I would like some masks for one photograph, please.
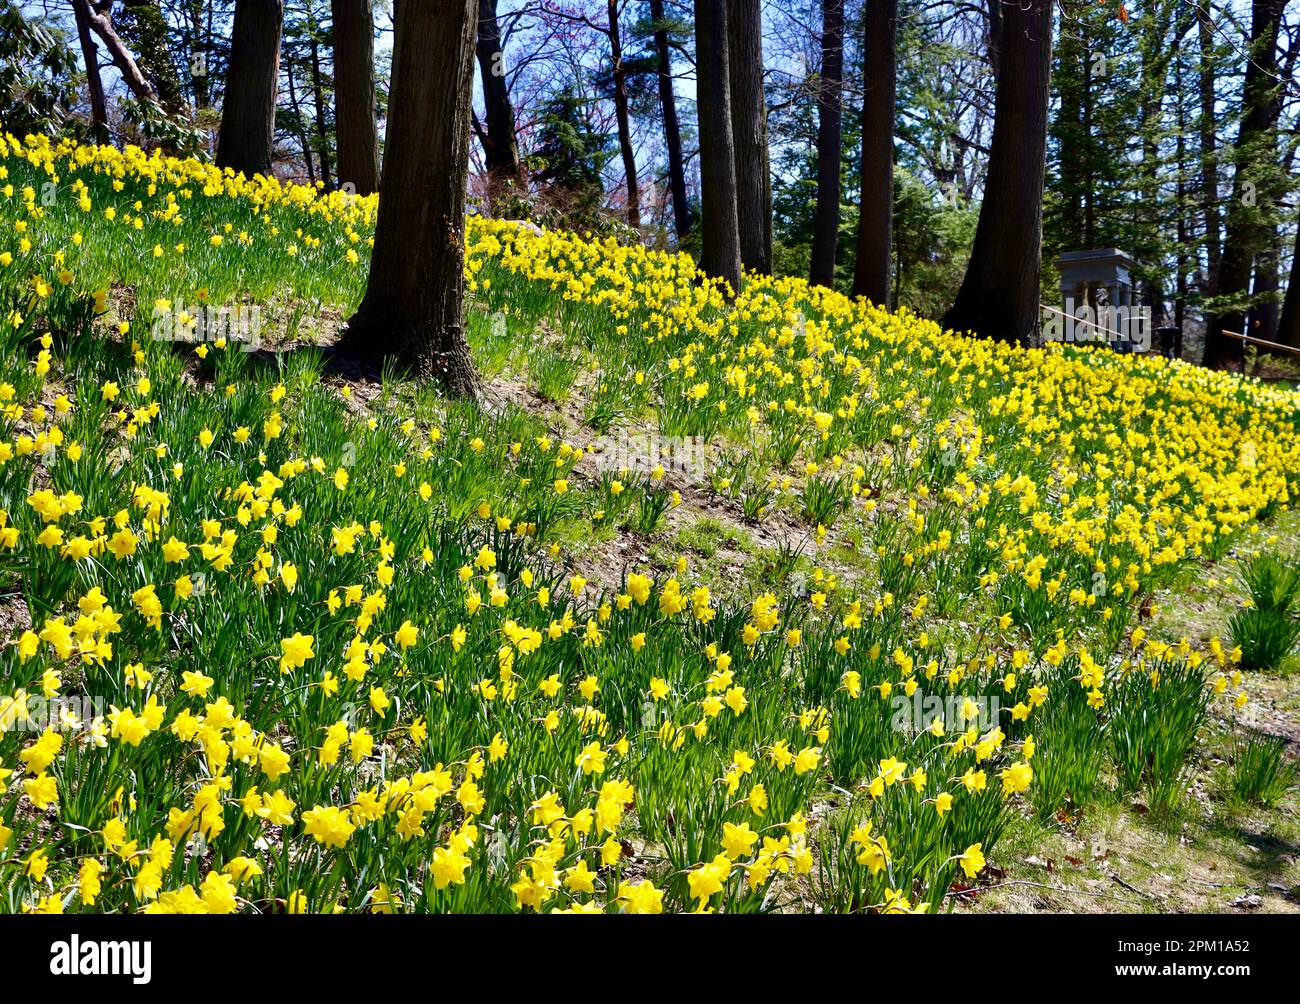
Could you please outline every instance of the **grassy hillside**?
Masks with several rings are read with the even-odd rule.
[[[1172,621],[1163,598],[1230,569],[1300,488],[1297,393],[1168,361],[1062,347],[1026,351],[964,338],[797,281],[753,278],[732,301],[683,257],[475,218],[467,233],[468,338],[488,387],[483,408],[451,401],[392,372],[376,383],[333,363],[325,347],[364,290],[375,201],[226,175],[202,163],[8,137],[0,151],[0,638],[0,911],[600,911],[946,909],[1034,847],[1069,837],[1081,818],[1133,805],[1175,827],[1208,752],[1228,749],[1256,697],[1222,628],[1237,598],[1223,593]]]

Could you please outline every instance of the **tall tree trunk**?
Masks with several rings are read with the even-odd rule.
[[[1187,165],[1187,145],[1188,127],[1183,79],[1183,61],[1177,59],[1174,64],[1175,80],[1174,84],[1176,131],[1176,145],[1175,160],[1177,176],[1175,203],[1177,226],[1176,276],[1173,325],[1181,331],[1183,326],[1187,289],[1187,278],[1189,219],[1187,200],[1188,179],[1193,176]]]
[[[515,126],[515,114],[508,87],[497,15],[497,0],[479,0],[479,14],[476,49],[485,101],[486,132],[482,134],[485,163],[489,178],[490,201],[494,201],[499,189],[509,185],[522,185],[522,172]]]
[[[1199,122],[1199,147],[1208,285],[1211,291],[1216,287],[1220,260],[1220,221],[1218,201],[1219,196],[1215,152],[1217,143],[1215,130],[1216,114],[1213,28],[1207,7],[1198,10],[1199,32],[1198,75],[1198,89],[1200,105]]]
[[[699,267],[707,275],[727,280],[734,292],[740,290],[741,266],[734,145],[731,129],[726,0],[695,0],[695,22],[697,69],[697,100],[699,124],[703,247]]]
[[[761,0],[731,0],[728,9],[728,64],[738,199],[738,220],[743,268],[763,274],[772,274],[772,211],[762,38]]]
[[[1097,197],[1094,173],[1095,157],[1090,154],[1083,158],[1084,165],[1081,189],[1083,205],[1082,220],[1082,241],[1078,246],[1081,250],[1095,248],[1097,223],[1096,202]],[[1085,36],[1082,87],[1082,104],[1081,127],[1085,149],[1092,151],[1094,136],[1094,110],[1095,106],[1093,82],[1095,73],[1092,51]]]
[[[656,53],[658,85],[668,160],[670,189],[673,206],[675,230],[679,241],[687,235],[693,223],[687,193],[681,135],[672,77],[671,55],[663,0],[650,0],[650,13],[654,28],[653,38]]]
[[[1001,0],[1002,42],[996,90],[996,108],[986,183],[969,265],[955,302],[943,320],[946,328],[1024,344],[1034,339],[1038,327],[1042,209],[1052,37],[1052,4],[1047,0]]]
[[[236,0],[229,64],[215,164],[248,175],[271,172],[277,85],[283,20],[283,0]]]
[[[861,147],[860,209],[853,293],[887,309],[891,305],[894,135],[897,75],[896,44],[898,9],[897,0],[867,0],[864,24],[865,65]]]
[[[478,382],[465,340],[463,316],[464,215],[472,103],[474,46],[478,19],[478,0],[397,0],[388,124],[374,245],[366,294],[339,346],[342,351],[367,358],[390,357],[420,376],[435,376],[452,394],[475,397]]]
[[[1281,237],[1277,225],[1271,223],[1264,228],[1264,244],[1256,257],[1252,293],[1254,301],[1249,312],[1247,331],[1251,336],[1275,342],[1278,330],[1280,305],[1278,298],[1279,285],[1278,262],[1281,252]]]
[[[331,161],[330,146],[326,118],[326,106],[323,79],[320,61],[320,46],[317,32],[318,28],[310,3],[308,9],[308,37],[312,91],[317,145],[321,177],[324,187],[328,190],[331,186]]]
[[[373,0],[332,0],[335,116],[338,179],[341,185],[362,196],[378,191],[379,165],[373,49],[374,43]]]
[[[1141,195],[1136,222],[1140,223],[1138,246],[1133,248],[1144,264],[1137,270],[1143,285],[1142,303],[1150,308],[1153,324],[1166,324],[1165,307],[1166,271],[1161,260],[1166,257],[1162,233],[1167,227],[1165,200],[1161,197],[1162,152],[1160,142],[1161,121],[1165,95],[1168,88],[1170,63],[1181,47],[1182,40],[1191,24],[1190,16],[1182,18],[1178,4],[1164,0],[1153,5],[1138,22],[1139,51],[1145,54],[1141,60],[1138,83],[1139,135],[1141,139],[1142,156],[1138,189]]]
[[[292,59],[286,59],[285,64],[287,91],[290,108],[293,114],[295,129],[303,155],[309,184],[315,186],[316,177],[313,157],[309,138],[297,96]]]
[[[87,76],[87,83],[92,115],[92,135],[96,143],[107,143],[109,140],[106,99],[98,61],[98,48],[93,38],[90,24],[88,4],[76,0],[73,4],[74,16]]]
[[[190,0],[188,7],[188,29],[189,69],[195,109],[208,108],[210,97],[208,77],[209,40],[204,29],[203,20],[204,5],[203,0]]]
[[[842,89],[844,0],[822,0],[821,68],[818,82],[817,176],[816,203],[810,272],[810,282],[831,287],[834,281],[840,216],[840,200]]]
[[[628,93],[619,19],[619,0],[608,0],[607,6],[608,20],[608,36],[610,44],[618,139],[625,175],[626,199],[626,213],[628,226],[640,231],[640,198],[635,155],[631,133]]]
[[[1277,341],[1300,349],[1300,226],[1297,230],[1298,235],[1293,251],[1289,282],[1281,309],[1277,335]]]
[[[1215,312],[1207,319],[1204,364],[1214,368],[1226,368],[1237,355],[1235,343],[1223,332],[1241,332],[1245,325],[1245,310],[1240,305],[1248,293],[1256,256],[1266,249],[1267,225],[1260,208],[1269,196],[1263,177],[1276,150],[1269,151],[1275,117],[1277,78],[1277,40],[1284,0],[1253,0],[1250,45],[1243,88],[1243,115],[1233,155],[1235,166],[1232,197],[1227,210],[1227,222],[1216,292],[1216,296],[1233,298],[1228,307]]]
[[[1001,61],[1002,42],[1004,31],[1003,0],[986,0],[988,27],[987,41],[989,61],[995,80],[999,72]]]

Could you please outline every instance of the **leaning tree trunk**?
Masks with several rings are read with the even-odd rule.
[[[185,114],[188,110],[170,43],[170,28],[157,0],[124,0],[120,17],[120,32],[135,54],[135,60],[143,76],[150,82],[159,102],[165,110],[172,114]]]
[[[271,172],[276,98],[283,19],[283,0],[236,0],[229,65],[215,165],[248,175]]]
[[[1227,223],[1215,295],[1229,299],[1227,308],[1215,312],[1207,319],[1204,364],[1214,368],[1227,368],[1236,356],[1234,341],[1225,332],[1242,333],[1245,323],[1243,303],[1248,293],[1256,256],[1265,250],[1268,230],[1262,211],[1268,195],[1261,175],[1269,171],[1277,150],[1269,148],[1275,122],[1277,39],[1285,0],[1253,0],[1250,46],[1243,87],[1243,115],[1233,155],[1235,163],[1233,194],[1227,208]]]
[[[465,193],[468,171],[474,47],[479,0],[397,0],[387,136],[373,250],[366,294],[339,345],[342,352],[369,360],[389,356],[418,376],[435,376],[452,394],[474,397],[477,381],[465,339],[463,322]]]
[[[521,185],[522,172],[515,126],[515,114],[508,87],[497,15],[497,0],[479,0],[479,14],[476,49],[485,101],[486,132],[483,143],[485,164],[489,180],[490,196],[493,200],[500,189],[508,185]]]
[[[811,254],[810,282],[830,287],[834,281],[840,214],[841,131],[844,0],[822,0],[821,70],[818,82],[817,186],[814,232]]]
[[[657,65],[656,70],[668,162],[669,182],[674,214],[675,230],[679,243],[691,229],[692,216],[687,193],[680,126],[673,84],[671,55],[663,0],[650,0],[650,14],[654,27],[653,37]]]
[[[860,209],[853,293],[886,308],[890,306],[892,278],[893,166],[897,72],[896,47],[898,0],[867,0],[864,47],[865,65],[860,186]]]
[[[82,0],[76,0],[73,4],[74,16],[86,73],[92,117],[92,137],[96,143],[103,144],[109,142],[106,99],[98,59],[98,49],[91,32],[89,4]]]
[[[626,200],[626,213],[628,225],[635,230],[640,230],[640,197],[635,154],[631,132],[626,68],[624,63],[619,18],[619,0],[608,0],[608,37],[611,48],[611,58],[618,140],[625,174]]]
[[[95,6],[88,0],[72,0],[79,34],[83,25],[98,36],[123,80],[135,98],[143,102],[157,101],[157,90],[145,75],[115,28],[111,17],[110,4]],[[99,76],[97,65],[94,69],[94,76]],[[83,56],[85,52],[85,44],[83,40]],[[91,69],[88,64],[88,75]]]
[[[999,340],[1026,344],[1034,340],[1038,325],[1042,214],[1052,33],[1052,4],[1047,0],[1002,0],[999,63],[996,88],[996,106],[985,190],[968,268],[954,303],[943,320],[948,329],[972,332]]]
[[[379,167],[373,52],[374,36],[373,0],[332,0],[335,108],[337,149],[337,172],[340,186],[362,196],[378,191]]]
[[[695,0],[695,26],[697,57],[697,100],[699,124],[703,247],[699,267],[707,275],[727,280],[733,292],[740,291],[741,263],[733,134],[731,129],[726,0]]]
[[[731,110],[738,199],[738,221],[743,268],[763,274],[772,274],[772,215],[766,104],[764,90],[761,10],[761,0],[731,0],[728,11],[727,40]]]

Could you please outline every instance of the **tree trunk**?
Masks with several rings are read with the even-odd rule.
[[[338,179],[342,187],[362,196],[378,191],[379,165],[373,52],[374,28],[372,0],[332,0],[335,107]]]
[[[1096,244],[1097,217],[1096,206],[1097,196],[1094,172],[1095,158],[1091,154],[1082,158],[1084,165],[1081,188],[1082,194],[1082,239],[1076,246],[1080,249],[1092,249]],[[1094,136],[1094,72],[1093,52],[1085,35],[1082,89],[1081,135],[1087,150],[1092,151]]]
[[[891,302],[893,194],[894,128],[896,97],[896,42],[898,11],[897,0],[867,0],[864,34],[865,71],[861,145],[860,210],[853,294],[863,296],[877,305],[888,308]]]
[[[733,292],[740,291],[741,263],[733,134],[731,129],[726,0],[695,0],[695,23],[697,67],[697,100],[699,124],[703,247],[699,267],[706,275],[727,280]]]
[[[109,142],[106,101],[98,60],[98,49],[91,32],[88,5],[80,0],[74,0],[73,6],[76,25],[83,58],[86,68],[87,83],[92,115],[92,135],[96,143],[105,143]]]
[[[1213,49],[1213,29],[1207,9],[1199,9],[1198,13],[1199,27],[1199,46],[1198,85],[1200,105],[1199,123],[1200,161],[1208,285],[1210,290],[1215,289],[1220,263],[1220,227],[1217,170],[1215,162],[1216,135],[1215,130],[1215,75]]]
[[[310,59],[311,81],[317,144],[321,177],[325,190],[331,188],[331,162],[329,138],[326,121],[326,112],[319,49],[318,29],[313,12],[309,3],[308,10],[308,39]]]
[[[479,0],[479,14],[476,49],[485,101],[486,132],[481,135],[486,166],[489,178],[490,201],[494,201],[498,190],[508,185],[522,185],[522,172],[515,126],[515,115],[506,79],[504,59],[497,16],[497,0]]]
[[[822,0],[821,68],[818,82],[817,181],[814,232],[811,254],[810,282],[830,287],[834,281],[840,215],[841,129],[844,0]]]
[[[988,32],[987,38],[989,62],[996,80],[1001,63],[1002,40],[1004,31],[1003,0],[986,0],[987,6]]]
[[[373,250],[366,294],[339,345],[343,352],[371,360],[389,356],[418,376],[434,376],[452,394],[475,397],[477,380],[464,335],[464,218],[472,103],[474,46],[478,16],[478,0],[442,0],[437,4],[414,0],[398,0],[395,9],[392,78],[386,144]]]
[[[292,59],[285,59],[287,94],[290,108],[292,112],[297,135],[303,155],[309,184],[314,186],[316,178],[311,146],[297,96],[294,72],[294,64]]]
[[[1247,331],[1251,336],[1274,342],[1278,332],[1280,304],[1278,298],[1279,285],[1278,262],[1281,252],[1281,237],[1277,224],[1270,224],[1264,230],[1265,238],[1264,245],[1256,257],[1253,284],[1253,302],[1249,313]]]
[[[692,219],[687,193],[681,135],[672,77],[671,55],[663,0],[650,0],[650,15],[655,27],[653,37],[657,60],[657,76],[668,161],[669,179],[674,216],[675,232],[680,242],[691,229]]]
[[[762,43],[761,0],[731,0],[728,10],[728,62],[734,149],[738,198],[738,221],[743,268],[763,274],[772,274],[772,208]]]
[[[121,33],[135,54],[135,60],[143,74],[150,82],[159,102],[168,113],[178,115],[187,113],[188,109],[170,44],[169,25],[161,10],[158,0],[123,0],[123,14],[120,19]]]
[[[1002,0],[1001,54],[997,79],[995,116],[986,183],[969,265],[955,302],[943,320],[946,328],[1024,344],[1033,341],[1038,328],[1042,209],[1052,37],[1052,5],[1046,0]]]
[[[618,139],[625,175],[626,197],[626,213],[628,225],[636,230],[640,231],[640,198],[634,147],[632,142],[626,72],[623,57],[619,15],[619,0],[608,0],[608,34],[611,50],[611,57]]]
[[[1175,199],[1176,226],[1176,272],[1173,325],[1182,331],[1187,293],[1187,275],[1189,228],[1189,215],[1187,201],[1188,179],[1193,176],[1187,165],[1187,145],[1188,127],[1183,76],[1183,61],[1179,60],[1174,63],[1174,78],[1176,141],[1175,161],[1177,176]]]
[[[1207,318],[1204,364],[1214,368],[1226,368],[1238,354],[1238,344],[1223,333],[1244,331],[1246,310],[1240,305],[1248,293],[1256,256],[1266,249],[1267,225],[1260,211],[1267,196],[1260,175],[1268,170],[1269,164],[1257,171],[1256,165],[1276,154],[1265,151],[1274,130],[1278,33],[1284,0],[1253,0],[1250,46],[1243,87],[1243,115],[1234,152],[1235,166],[1232,197],[1227,210],[1227,223],[1215,295],[1234,298],[1230,305]]]
[[[271,173],[277,86],[283,18],[283,0],[236,0],[228,73],[215,164],[247,175]]]
[[[1300,226],[1297,230],[1298,235],[1293,251],[1289,282],[1281,309],[1277,335],[1277,341],[1300,349]]]
[[[208,107],[210,98],[208,79],[209,37],[204,28],[202,17],[205,5],[203,0],[188,0],[189,68],[196,110]]]
[[[102,12],[87,0],[72,0],[79,27],[83,18],[86,26],[96,34],[104,44],[113,64],[134,96],[141,101],[157,101],[157,94],[153,86],[141,71],[125,44],[114,28],[106,4]]]
[[[1083,237],[1087,230],[1085,221],[1089,208],[1090,180],[1087,175],[1093,158],[1087,154],[1092,148],[1091,110],[1092,40],[1088,31],[1082,29],[1082,17],[1086,11],[1086,0],[1062,0],[1061,15],[1068,23],[1080,23],[1081,30],[1063,31],[1058,43],[1056,56],[1060,70],[1053,89],[1059,94],[1059,110],[1051,133],[1061,150],[1078,151],[1077,156],[1060,156],[1058,182],[1063,210],[1054,222],[1059,246],[1076,249],[1089,248],[1095,246]]]

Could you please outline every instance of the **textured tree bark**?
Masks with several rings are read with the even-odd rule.
[[[96,143],[107,143],[109,139],[106,100],[98,60],[98,48],[93,38],[88,13],[88,4],[81,0],[76,0],[73,4],[74,16],[84,63],[86,67],[87,81],[92,117],[92,134]]]
[[[860,186],[860,210],[853,294],[863,296],[877,305],[888,308],[891,304],[894,134],[897,80],[896,42],[898,11],[897,0],[867,0],[864,47],[865,68]]]
[[[1265,241],[1255,259],[1252,293],[1255,300],[1249,312],[1247,330],[1252,336],[1271,341],[1276,340],[1279,323],[1280,303],[1277,296],[1279,289],[1279,275],[1278,260],[1281,254],[1281,236],[1277,225],[1269,225],[1264,229]]]
[[[95,33],[103,43],[114,65],[122,75],[124,81],[135,97],[142,100],[157,100],[157,95],[153,86],[140,70],[125,44],[115,30],[108,12],[101,12],[90,4],[89,0],[72,0],[78,25],[84,20],[87,27]]]
[[[373,53],[374,29],[372,0],[332,0],[335,106],[338,178],[341,186],[350,186],[357,194],[366,195],[378,190],[379,164]]]
[[[844,6],[843,0],[822,0],[821,72],[818,84],[817,188],[813,243],[811,253],[810,282],[826,286],[833,285],[837,252],[841,192],[842,78]]]
[[[675,229],[679,242],[690,230],[693,222],[687,193],[680,127],[673,84],[670,48],[663,0],[650,0],[650,15],[655,27],[653,36],[657,62],[657,77],[668,161],[670,189],[673,207]]]
[[[497,16],[497,0],[480,0],[476,50],[485,101],[486,133],[482,135],[485,162],[492,196],[507,185],[522,183],[522,172],[515,127],[515,115],[506,79],[504,59]]]
[[[625,175],[627,221],[629,226],[640,231],[640,199],[635,154],[631,133],[626,73],[623,57],[618,0],[608,0],[608,37],[610,42],[618,139]]]
[[[1266,247],[1267,229],[1256,204],[1268,196],[1258,179],[1251,178],[1252,162],[1258,159],[1276,121],[1275,108],[1277,53],[1277,40],[1284,0],[1252,0],[1250,57],[1247,61],[1243,89],[1243,115],[1234,151],[1235,167],[1232,196],[1227,207],[1227,222],[1215,295],[1240,298],[1247,295],[1256,258]],[[1239,354],[1238,342],[1224,336],[1224,332],[1242,332],[1245,325],[1245,312],[1240,309],[1229,309],[1207,317],[1204,364],[1214,368],[1227,368]]]
[[[228,73],[215,164],[248,175],[271,172],[276,98],[283,19],[283,0],[236,0]]]
[[[1046,0],[1002,0],[1000,65],[997,79],[995,116],[986,183],[969,265],[955,301],[942,322],[949,329],[973,332],[993,339],[1028,344],[1035,338],[1039,319],[1042,207],[1052,35],[1052,4]]]
[[[772,217],[770,165],[763,69],[761,0],[731,0],[728,8],[727,39],[731,110],[738,199],[738,223],[743,268],[763,274],[772,274]]]
[[[999,70],[1001,62],[1002,40],[1004,28],[1003,7],[1003,0],[986,0],[987,6],[988,33],[987,37],[988,49],[988,56],[995,80]]]
[[[478,383],[465,339],[463,327],[465,194],[468,171],[474,47],[478,18],[478,0],[398,0],[395,9],[395,28],[388,124],[374,245],[366,294],[339,344],[340,352],[371,361],[389,357],[419,376],[435,378],[453,395],[475,397]]]
[[[1283,344],[1300,348],[1300,237],[1298,237],[1293,251],[1289,282],[1281,309],[1278,327],[1277,340]]]
[[[706,275],[727,280],[734,292],[741,288],[741,262],[733,136],[731,126],[726,0],[695,0],[695,22],[697,61],[697,99],[699,124],[702,212],[702,251],[699,267]]]
[[[1219,215],[1217,169],[1215,163],[1216,136],[1215,131],[1215,76],[1213,52],[1213,30],[1208,10],[1198,10],[1199,51],[1198,86],[1200,109],[1199,122],[1200,162],[1208,277],[1210,290],[1215,288],[1220,262],[1220,219]]]

